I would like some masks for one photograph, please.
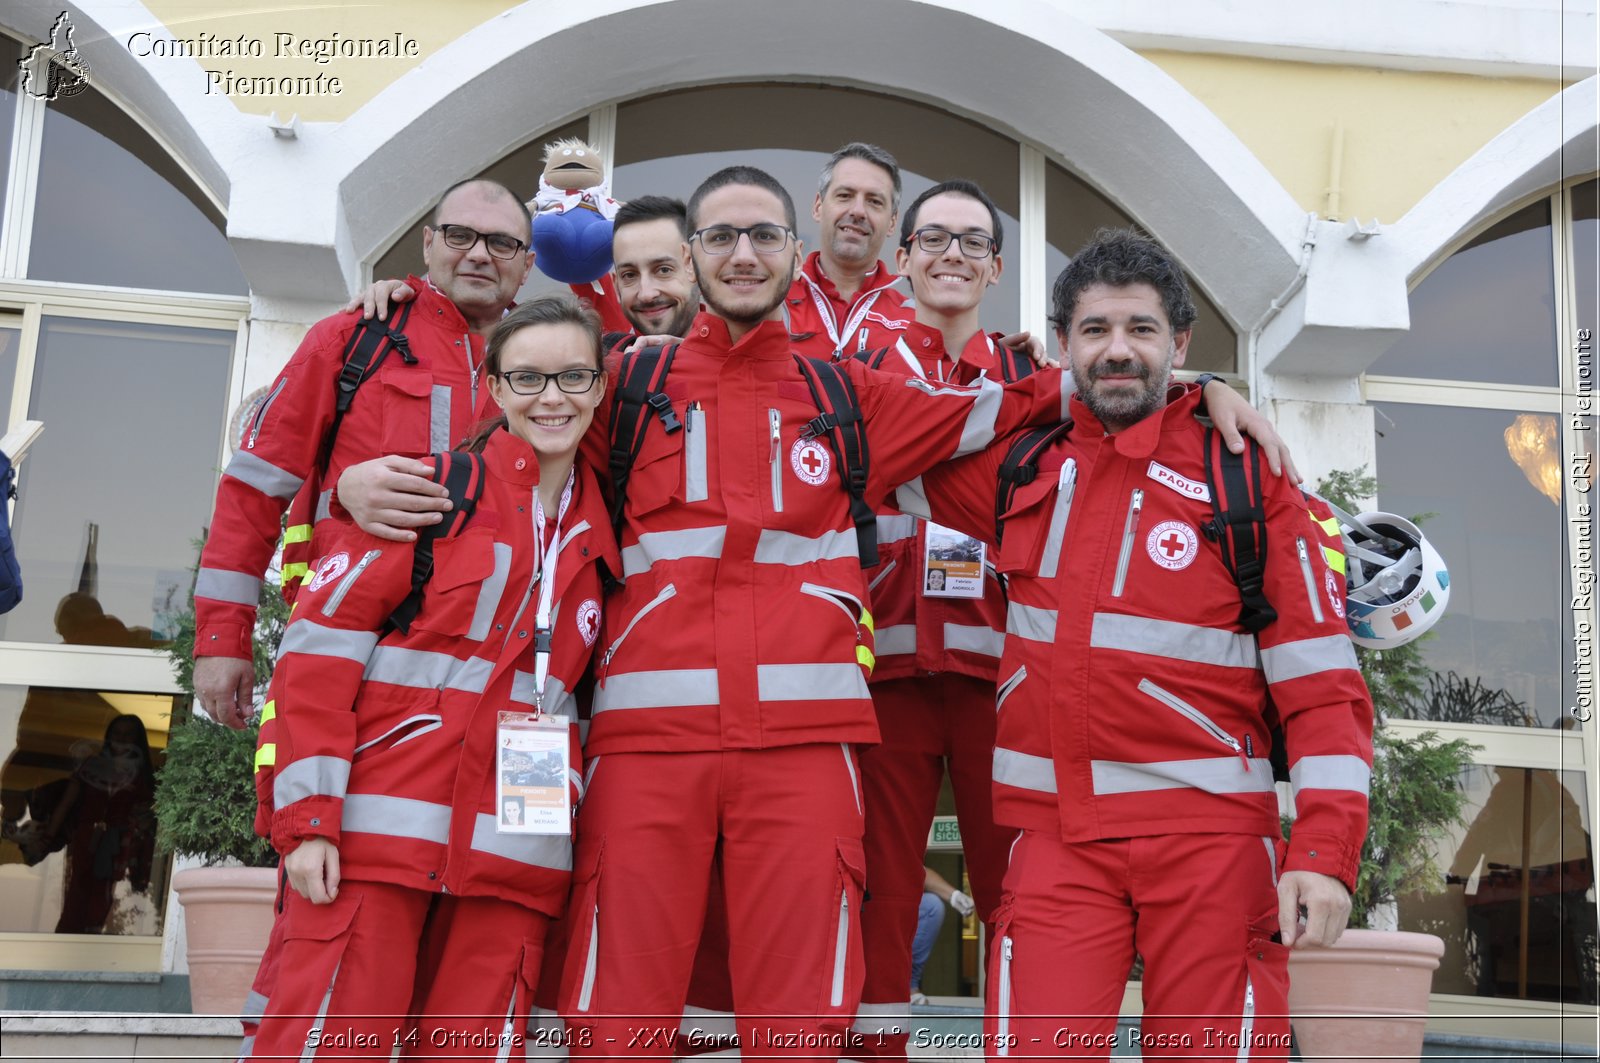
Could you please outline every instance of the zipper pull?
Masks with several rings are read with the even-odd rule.
[[[769,464],[775,464],[779,455],[781,438],[780,434],[781,420],[779,411],[772,408],[769,413],[770,436],[771,444]]]
[[[1230,737],[1230,741],[1234,747],[1240,758],[1245,773],[1251,772],[1251,759],[1246,747]],[[1250,742],[1250,737],[1246,734],[1245,739],[1246,744]]]

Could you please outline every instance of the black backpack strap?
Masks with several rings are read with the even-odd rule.
[[[619,352],[627,347],[638,336],[630,331],[608,331],[602,335],[600,347],[603,358]]]
[[[1267,529],[1263,499],[1259,449],[1254,440],[1247,438],[1245,450],[1237,455],[1225,446],[1220,433],[1208,425],[1205,430],[1205,472],[1215,518],[1203,529],[1207,537],[1221,545],[1222,559],[1239,588],[1241,603],[1239,622],[1248,632],[1257,633],[1277,619],[1277,613],[1264,593],[1264,566],[1267,544]]]
[[[1059,438],[1071,430],[1074,422],[1069,418],[1053,425],[1036,428],[1016,437],[1006,453],[999,468],[995,510],[996,546],[1000,544],[1003,534],[1003,516],[1011,507],[1017,488],[1033,481],[1037,475],[1040,456]]]
[[[892,345],[877,348],[870,350],[858,352],[850,356],[872,369],[876,370],[881,369],[886,356],[895,349]]]
[[[870,471],[869,447],[859,401],[849,376],[839,365],[829,362],[816,362],[796,354],[795,358],[820,414],[803,428],[801,437],[809,439],[825,437],[840,465],[849,500],[850,514],[856,530],[859,560],[865,569],[879,564],[876,515],[865,499]]]
[[[403,331],[413,304],[408,301],[397,306],[389,323],[373,318],[362,320],[351,334],[343,353],[343,362],[336,384],[334,416],[323,438],[316,466],[320,471],[327,468],[340,425],[360,385],[377,371],[391,350],[398,351],[406,364],[416,364],[418,360],[410,350],[408,340]]]
[[[410,593],[391,614],[387,625],[406,634],[422,605],[423,589],[433,571],[435,541],[459,534],[470,518],[483,491],[485,465],[481,453],[453,451],[435,454],[435,468],[431,479],[446,487],[453,507],[441,522],[418,529],[414,550]]]
[[[611,449],[609,461],[609,472],[612,488],[611,516],[614,527],[620,529],[624,511],[627,483],[634,463],[642,447],[647,420],[646,411],[654,413],[667,433],[679,431],[682,427],[663,388],[678,344],[666,346],[649,346],[622,360],[610,426]]]
[[[1033,374],[1038,367],[1026,349],[1014,349],[995,343],[1000,365],[1002,380],[1007,383],[1015,382]]]

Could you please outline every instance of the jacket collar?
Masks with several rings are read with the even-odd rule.
[[[945,348],[942,331],[914,319],[907,323],[898,341],[926,368],[941,361],[948,363],[952,360]],[[999,361],[994,351],[990,336],[980,330],[972,335],[961,350],[959,360],[962,377],[976,379],[980,374],[998,378]],[[954,375],[947,371],[945,375],[948,379]]]
[[[610,524],[609,512],[594,472],[580,456],[575,463],[574,496],[564,528],[575,529],[586,522],[587,527],[580,531],[565,531],[566,542],[584,561],[599,560],[606,562],[610,573],[617,575],[622,572],[620,555]],[[531,445],[502,428],[491,434],[482,451],[489,474],[514,486],[532,489],[539,483],[539,467],[536,453]],[[565,578],[559,577],[562,570],[558,568],[558,584],[563,587],[580,565],[565,567]]]
[[[1110,439],[1118,455],[1140,460],[1154,454],[1167,434],[1186,430],[1192,427],[1200,398],[1200,388],[1174,381],[1168,388],[1167,405],[1135,424],[1114,434],[1109,434],[1076,393],[1070,401],[1074,438],[1082,441]]]
[[[834,283],[822,269],[820,252],[814,251],[806,257],[800,275],[835,306],[849,306],[864,296],[878,290],[892,287],[900,278],[881,261],[864,277],[861,285],[853,299],[847,300],[842,296]]]
[[[417,293],[413,315],[421,314],[423,320],[433,321],[438,327],[453,335],[470,334],[471,328],[455,304],[425,276],[419,277],[411,275],[406,278],[407,285]],[[481,346],[482,339],[474,338]]]
[[[747,332],[736,342],[731,339],[726,321],[708,311],[703,311],[694,319],[684,344],[688,349],[715,357],[743,356],[762,359],[787,359],[791,353],[790,334],[785,323],[781,321],[763,321]]]

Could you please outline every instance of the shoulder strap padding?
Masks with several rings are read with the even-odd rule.
[[[1263,498],[1259,448],[1253,439],[1246,438],[1246,448],[1237,455],[1226,447],[1219,432],[1209,426],[1205,428],[1205,472],[1215,517],[1204,529],[1207,537],[1220,544],[1223,561],[1239,588],[1241,603],[1239,622],[1248,632],[1257,633],[1276,620],[1277,614],[1264,592],[1264,568],[1267,546],[1267,529]]]
[[[612,487],[611,516],[614,527],[620,529],[624,511],[627,484],[633,464],[642,448],[647,421],[644,415],[646,409],[653,413],[668,433],[679,431],[682,427],[663,388],[677,349],[677,344],[662,346],[652,345],[623,358],[620,364],[619,378],[610,427],[611,449],[608,469]]]
[[[414,550],[410,593],[391,614],[388,623],[394,629],[407,633],[421,606],[424,586],[432,575],[434,563],[434,544],[441,539],[456,536],[467,524],[483,491],[485,468],[483,455],[472,452],[452,451],[435,454],[435,467],[431,478],[446,488],[453,507],[441,522],[418,529]]]
[[[397,305],[388,323],[374,318],[362,319],[352,333],[344,349],[342,365],[336,384],[334,416],[322,440],[316,467],[319,473],[326,470],[342,419],[350,407],[360,385],[377,371],[391,350],[398,351],[406,364],[416,364],[418,360],[410,350],[408,340],[403,331],[413,304],[409,301]]]
[[[996,546],[1000,543],[1003,533],[1003,516],[1011,507],[1017,488],[1036,479],[1040,456],[1058,439],[1072,428],[1073,421],[1069,418],[1054,425],[1035,428],[1016,437],[1004,456],[999,470],[995,510]]]
[[[865,569],[879,564],[876,515],[865,499],[870,472],[869,447],[858,396],[847,372],[836,363],[815,361],[796,354],[795,361],[810,390],[820,414],[804,427],[801,437],[809,439],[825,438],[841,466],[842,476],[849,498],[849,509],[856,531],[860,563]]]

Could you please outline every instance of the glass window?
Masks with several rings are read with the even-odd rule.
[[[1046,162],[1046,282],[1052,290],[1056,279],[1069,262],[1070,255],[1092,239],[1096,231],[1104,227],[1127,227],[1136,225],[1129,216],[1088,184],[1053,162]],[[1200,372],[1233,373],[1237,371],[1237,335],[1190,274],[1189,281],[1198,314],[1184,369]]]
[[[16,609],[0,618],[0,640],[151,647],[165,634],[158,606],[175,586],[186,588],[212,504],[234,332],[45,316],[42,325],[29,414],[47,427],[22,467],[14,530],[19,559],[26,578],[26,597]]]
[[[247,294],[248,286],[224,234],[223,218],[162,146],[109,99],[91,89],[49,104],[45,117],[28,273],[33,279],[164,290]]]
[[[20,43],[0,35],[0,145],[5,145],[7,155],[12,144],[20,71],[19,65],[22,55]],[[4,203],[9,174],[9,166],[0,161],[0,204]],[[0,237],[5,231],[0,227]]]
[[[745,164],[764,168],[788,189],[795,202],[800,236],[808,253],[818,247],[818,229],[810,214],[821,169],[833,151],[854,138],[876,143],[894,154],[902,169],[902,208],[933,183],[958,176],[979,182],[1000,207],[1006,232],[1001,255],[1008,267],[984,303],[983,328],[1015,332],[1019,321],[1018,271],[1014,262],[1018,237],[1018,150],[1015,142],[967,120],[910,101],[854,90],[792,85],[736,85],[693,89],[628,102],[619,107],[614,192],[619,199],[649,193],[687,198],[702,179],[726,165]],[[880,256],[892,270],[898,235],[898,220]]]
[[[156,856],[153,807],[154,778],[163,758],[174,701],[171,696],[55,688],[0,686],[0,750],[6,754],[0,773],[0,817],[5,822],[0,844],[0,933],[35,932],[159,936],[171,860]]]
[[[1553,726],[1563,717],[1563,619],[1569,618],[1564,523],[1560,506],[1562,470],[1558,420],[1555,415],[1375,402],[1378,437],[1376,447],[1380,508],[1407,517],[1426,515],[1422,526],[1452,574],[1448,612],[1421,644],[1425,660],[1445,686],[1423,708],[1384,707],[1395,714],[1467,722]]]
[[[4,435],[9,426],[9,413],[14,391],[14,383],[19,357],[22,315],[18,312],[0,311],[0,435]]]
[[[1600,298],[1600,277],[1596,274],[1600,263],[1600,181],[1592,180],[1572,189],[1574,284],[1576,298],[1575,315],[1577,328],[1589,330],[1591,356],[1594,349],[1594,334],[1600,327],[1600,312],[1596,311]]]
[[[1554,272],[1549,200],[1542,200],[1497,223],[1447,259],[1423,280],[1410,295],[1410,329],[1369,371],[1376,375],[1419,377],[1463,381],[1553,386],[1558,384]]]
[[[1433,992],[1596,1004],[1596,909],[1588,805],[1583,772],[1477,765],[1468,769],[1463,780],[1468,801],[1462,823],[1442,844],[1435,863],[1446,875],[1436,887],[1399,898],[1399,929],[1436,934],[1446,940],[1446,953],[1433,979]]]

